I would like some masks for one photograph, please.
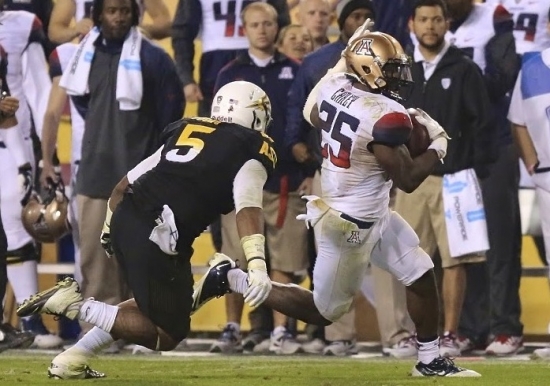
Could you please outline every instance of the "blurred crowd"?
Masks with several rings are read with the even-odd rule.
[[[278,158],[277,168],[264,187],[265,235],[271,279],[278,282],[301,284],[311,274],[317,252],[312,230],[295,217],[305,211],[304,195],[320,194],[320,165],[327,152],[321,148],[319,136],[302,117],[302,106],[315,84],[336,63],[353,32],[369,18],[375,21],[375,29],[393,35],[410,54],[415,85],[405,107],[421,107],[442,125],[451,137],[449,156],[413,194],[395,191],[390,205],[417,231],[421,246],[438,264],[443,305],[441,355],[453,357],[476,350],[487,355],[512,355],[523,350],[520,295],[522,227],[518,199],[519,185],[532,189],[540,207],[542,230],[535,238],[540,255],[546,262],[545,241],[550,248],[550,207],[548,173],[550,169],[550,0],[416,0],[314,0],[220,1],[180,0],[172,18],[166,0],[0,0],[0,43],[7,56],[7,83],[2,89],[21,100],[17,118],[28,145],[28,160],[35,166],[36,190],[64,194],[56,152],[58,126],[68,104],[71,123],[71,178],[67,181],[68,213],[75,253],[75,274],[85,296],[116,305],[131,297],[114,259],[106,259],[100,240],[107,200],[119,179],[158,148],[161,131],[167,124],[181,118],[187,103],[198,103],[198,116],[209,116],[215,92],[233,80],[248,80],[264,89],[272,103],[273,123],[266,132],[274,140]],[[249,351],[283,354],[306,353],[341,356],[356,353],[355,309],[329,327],[307,326],[307,341],[297,339],[296,321],[261,306],[249,313],[251,331],[242,333],[243,297],[229,295],[225,297],[227,322],[210,351],[226,353]],[[0,174],[1,212],[8,243],[8,276],[17,304],[37,292],[41,235],[29,233],[21,213],[20,193],[15,188],[20,166],[0,141]],[[375,309],[384,355],[401,358],[416,356],[415,331],[407,311],[404,287],[387,272],[372,266],[364,279],[363,294]],[[246,263],[237,233],[234,213],[229,213],[210,226],[214,249]],[[34,345],[41,348],[60,347],[63,339],[47,330],[39,315],[21,319],[21,329],[35,332]],[[458,223],[449,220],[458,203],[474,208]],[[175,55],[171,58],[154,40],[170,38]],[[550,358],[550,348],[537,350],[540,357]],[[131,17],[122,16],[121,4],[127,4]],[[201,52],[196,52],[195,39],[200,39]],[[109,349],[116,352],[120,346],[116,343]],[[61,227],[59,237],[69,229]],[[80,325],[85,333],[91,326]]]

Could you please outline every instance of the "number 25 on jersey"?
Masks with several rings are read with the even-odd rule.
[[[352,149],[353,142],[351,137],[347,136],[343,132],[346,127],[354,134],[358,129],[360,121],[356,118],[344,111],[340,111],[334,106],[326,101],[323,101],[319,109],[319,117],[321,122],[321,129],[330,134],[330,138],[323,137],[322,148],[321,153],[323,157],[329,159],[332,164],[341,168],[350,168],[350,156]]]

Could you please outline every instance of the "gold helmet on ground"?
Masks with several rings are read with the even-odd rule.
[[[374,91],[379,91],[383,94],[393,99],[400,101],[407,98],[412,85],[412,78],[410,70],[411,64],[410,60],[397,40],[391,36],[387,34],[379,32],[368,32],[348,43],[348,46],[344,52],[348,73],[353,75],[362,83],[369,86]]]

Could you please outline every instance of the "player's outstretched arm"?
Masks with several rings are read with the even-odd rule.
[[[262,212],[263,194],[263,187],[267,179],[267,172],[264,166],[258,161],[254,159],[246,162],[236,175],[233,187],[233,192],[236,211],[237,227],[243,250],[248,263],[248,289],[243,295],[247,303],[254,307],[264,302],[272,288],[271,280],[268,275],[265,260],[265,238],[263,234],[263,216]]]

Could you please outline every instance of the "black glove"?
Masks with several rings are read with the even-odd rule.
[[[28,162],[17,169],[19,174],[18,179],[22,198],[20,202],[22,206],[25,206],[28,202],[31,196],[33,188],[33,183],[32,168]]]
[[[108,257],[110,258],[114,256],[114,251],[112,245],[110,234],[104,231],[102,231],[100,238],[101,245],[105,251]]]

